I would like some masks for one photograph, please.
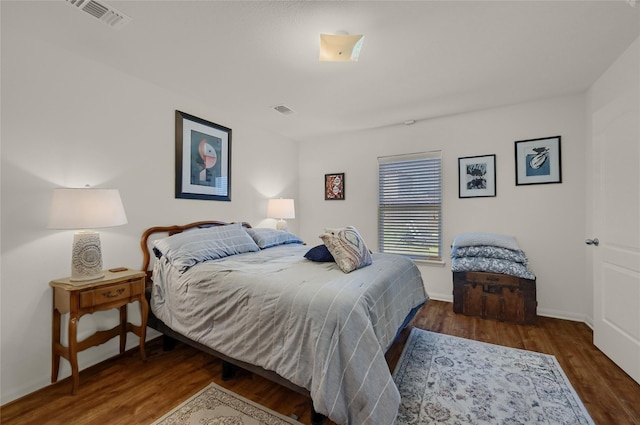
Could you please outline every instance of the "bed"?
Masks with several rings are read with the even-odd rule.
[[[312,423],[321,423],[324,416],[339,424],[394,424],[400,399],[384,356],[402,329],[428,299],[420,273],[413,261],[401,256],[366,252],[370,257],[370,264],[344,272],[339,256],[333,261],[312,261],[304,257],[311,249],[291,234],[275,244],[268,230],[252,229],[249,224],[203,221],[180,226],[152,227],[144,232],[141,241],[143,253],[143,270],[147,271],[147,291],[151,308],[149,325],[164,334],[219,357],[227,364],[241,367],[311,397],[313,405]]]

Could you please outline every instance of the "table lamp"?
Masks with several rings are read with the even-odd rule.
[[[79,229],[74,236],[71,266],[72,270],[71,281],[86,281],[104,277],[101,247],[99,233],[91,229],[123,225],[127,223],[127,219],[118,189],[70,188],[58,188],[53,191],[49,224],[48,228],[57,229]]]
[[[274,218],[278,219],[276,227],[279,230],[287,230],[287,223],[284,219],[290,219],[295,218],[295,214],[294,199],[286,199],[280,198],[278,199],[271,199],[268,201],[267,216],[270,218]]]

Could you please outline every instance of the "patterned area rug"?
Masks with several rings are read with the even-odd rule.
[[[268,409],[221,387],[215,384],[211,384],[155,422],[151,425],[301,425],[299,422]]]
[[[413,328],[394,373],[394,379],[399,388],[402,400],[396,425],[439,424],[457,425],[474,424],[501,425],[530,424],[566,424],[595,425],[558,363],[554,356],[489,344],[435,333]]]

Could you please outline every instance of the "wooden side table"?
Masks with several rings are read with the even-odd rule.
[[[79,374],[77,358],[77,353],[86,349],[106,342],[116,336],[120,335],[120,354],[125,350],[127,332],[132,332],[139,337],[140,352],[142,359],[146,361],[145,343],[148,306],[145,296],[145,273],[140,271],[127,269],[123,271],[115,272],[106,271],[103,278],[88,281],[78,282],[72,281],[68,278],[54,280],[49,283],[53,290],[52,325],[52,383],[57,381],[61,356],[67,359],[71,366],[73,380],[72,395],[76,395],[79,385]],[[120,324],[109,330],[99,331],[80,342],[77,341],[77,331],[78,321],[83,315],[119,307],[120,319]],[[135,326],[127,321],[127,304],[135,301],[139,302],[141,314],[141,326]],[[68,347],[63,346],[60,341],[61,329],[61,315],[65,313],[69,313],[68,332]]]

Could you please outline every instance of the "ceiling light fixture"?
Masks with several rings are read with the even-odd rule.
[[[364,37],[364,35],[352,35],[344,33],[346,34],[320,34],[320,48],[319,61],[325,61],[340,62],[357,61],[360,53]]]

